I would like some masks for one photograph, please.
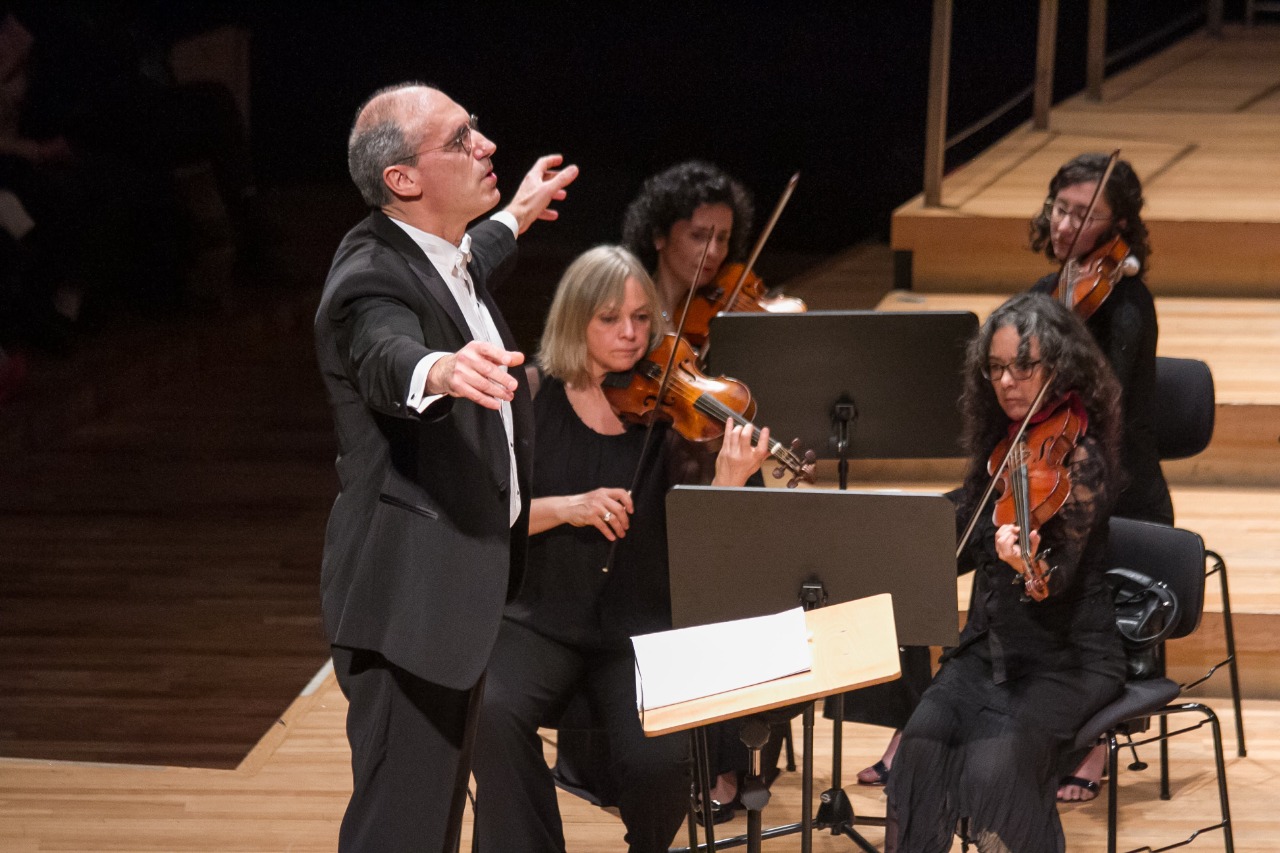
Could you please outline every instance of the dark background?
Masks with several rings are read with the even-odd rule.
[[[355,107],[376,87],[408,78],[433,82],[480,116],[484,131],[499,145],[495,166],[507,196],[536,155],[558,150],[583,169],[561,223],[534,236],[589,244],[617,239],[622,210],[648,174],[692,156],[712,160],[743,180],[766,211],[794,170],[803,174],[795,196],[773,239],[774,248],[827,253],[868,238],[887,238],[889,212],[921,189],[931,0],[829,3],[418,3],[378,0],[361,4],[321,5],[302,11],[281,7],[245,14],[254,34],[254,149],[263,178],[276,181],[342,180],[346,174],[343,144]],[[1038,8],[1034,0],[961,0],[955,4],[949,125],[955,133],[1031,84]],[[1184,17],[1204,4],[1185,0],[1112,0],[1109,16],[1109,52],[1121,48]],[[1086,0],[1064,0],[1060,5],[1056,94],[1064,97],[1083,87]],[[1029,98],[1010,115],[951,155],[952,166],[1030,116]]]
[[[47,82],[34,96],[37,127],[44,112],[50,134],[60,132],[58,110],[120,74],[121,66],[163,62],[168,46],[185,36],[233,22],[251,32],[251,145],[253,170],[261,187],[331,186],[333,203],[358,218],[359,201],[345,173],[345,141],[355,109],[377,87],[413,79],[434,83],[479,116],[485,133],[499,145],[494,164],[506,197],[537,155],[557,150],[583,169],[558,225],[535,229],[522,243],[526,248],[552,242],[567,252],[618,238],[622,211],[647,175],[694,156],[714,161],[742,180],[756,197],[762,220],[793,171],[802,179],[769,249],[817,258],[868,239],[887,239],[890,211],[920,191],[932,0],[619,4],[575,0],[515,3],[372,1],[356,3],[164,2],[81,3],[14,3],[36,36]],[[958,0],[954,10],[949,107],[949,133],[957,133],[1027,89],[1033,78],[1038,5],[1034,0]],[[1203,2],[1191,0],[1111,0],[1107,17],[1112,73],[1201,26]],[[1083,87],[1087,0],[1060,0],[1055,96],[1067,97]],[[960,164],[1030,116],[1030,97],[948,152],[948,166]],[[286,211],[295,226],[322,211]]]

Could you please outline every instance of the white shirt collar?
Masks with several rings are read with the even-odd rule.
[[[454,271],[455,261],[460,249],[442,237],[426,232],[393,217],[387,217],[402,229],[424,252],[442,278],[448,281],[456,277]],[[464,235],[463,244],[469,248],[471,235]]]

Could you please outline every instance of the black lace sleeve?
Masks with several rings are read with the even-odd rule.
[[[1071,491],[1062,508],[1042,529],[1041,548],[1053,570],[1049,578],[1049,587],[1051,595],[1076,586],[1078,582],[1078,570],[1086,547],[1097,526],[1106,523],[1110,512],[1111,492],[1109,482],[1109,474],[1103,455],[1092,438],[1085,438],[1079,442],[1069,458]]]

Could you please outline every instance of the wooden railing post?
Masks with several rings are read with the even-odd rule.
[[[1224,5],[1223,0],[1207,0],[1206,5],[1206,27],[1209,33],[1214,36],[1221,36],[1223,29],[1223,15]]]
[[[1106,61],[1107,0],[1089,0],[1087,45],[1086,86],[1088,97],[1094,101],[1101,101]]]
[[[952,18],[952,0],[933,0],[931,45],[928,95],[927,99],[924,180],[924,206],[937,207],[941,205],[941,189],[944,167],[946,142],[947,106]]]
[[[1033,101],[1033,127],[1037,130],[1047,130],[1049,126],[1049,115],[1052,104],[1056,31],[1058,8],[1058,0],[1040,0],[1038,35],[1037,40],[1035,82]]]

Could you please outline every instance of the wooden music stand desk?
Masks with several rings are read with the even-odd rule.
[[[644,711],[641,716],[642,728],[648,737],[686,730],[884,682],[900,677],[899,650],[890,594],[884,593],[805,612],[812,651],[812,670],[723,693]],[[805,731],[802,810],[801,822],[802,850],[811,850],[812,792],[812,754],[811,731]],[[749,823],[759,832],[759,812],[750,812]],[[748,849],[759,849],[758,842]]]

